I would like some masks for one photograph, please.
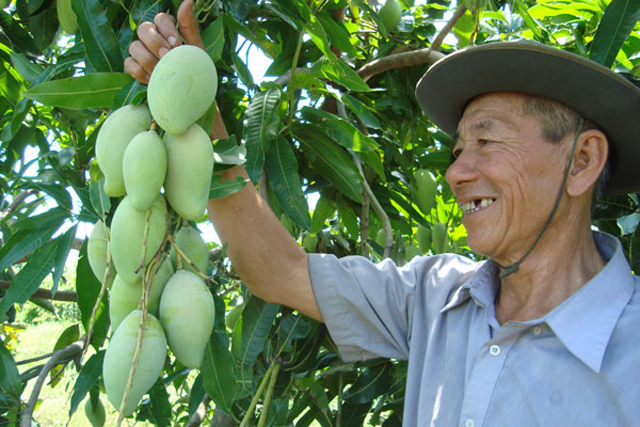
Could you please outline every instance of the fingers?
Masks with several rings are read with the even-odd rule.
[[[159,59],[167,53],[172,47],[168,40],[164,37],[155,23],[147,22],[143,22],[138,28],[137,33],[139,41],[141,42],[149,53]],[[162,14],[168,17],[170,15]],[[167,18],[164,19],[166,22]]]
[[[124,62],[124,68],[126,72],[141,83],[144,84],[148,84],[150,78],[150,74],[143,69],[138,62],[131,57],[127,57]]]
[[[172,48],[179,46],[181,43],[180,35],[176,27],[175,20],[171,15],[164,13],[160,13],[155,16],[154,22],[160,35],[165,39],[171,49]]]
[[[180,6],[177,15],[180,31],[186,43],[205,49],[200,33],[198,23],[193,13],[193,0],[184,0]]]

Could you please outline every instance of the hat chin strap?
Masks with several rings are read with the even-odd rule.
[[[504,266],[496,262],[496,263],[500,269],[499,277],[502,278],[506,277],[516,272],[523,261],[533,250],[542,237],[545,232],[548,228],[553,218],[559,207],[561,199],[566,187],[566,183],[570,172],[575,151],[578,139],[584,123],[584,119],[580,117],[576,129],[568,164],[565,170],[562,184],[556,199],[555,204],[546,221],[536,239],[523,256],[514,263],[508,266]]]

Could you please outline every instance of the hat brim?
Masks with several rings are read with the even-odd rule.
[[[575,54],[535,42],[498,42],[466,48],[451,54],[431,66],[416,86],[416,97],[427,117],[449,135],[455,135],[463,110],[470,100],[479,95],[492,92],[518,92],[546,97],[566,105],[599,127],[608,136],[611,173],[605,192],[611,194],[626,193],[640,190],[640,145],[637,141],[640,136],[640,88],[606,67]]]

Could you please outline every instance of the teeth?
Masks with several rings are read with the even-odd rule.
[[[476,199],[476,200],[462,204],[460,206],[464,214],[473,213],[481,210],[493,204],[496,199]]]

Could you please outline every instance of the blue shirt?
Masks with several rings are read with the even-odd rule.
[[[596,244],[607,264],[601,271],[574,294],[542,318],[523,322],[510,321],[501,325],[496,321],[494,301],[499,286],[498,267],[491,261],[477,263],[453,254],[414,258],[413,262],[399,269],[388,259],[376,265],[363,257],[337,258],[331,255],[309,255],[312,286],[323,317],[344,361],[383,357],[409,360],[403,426],[519,426],[640,426],[640,279],[632,274],[619,242],[611,236],[595,232]]]

